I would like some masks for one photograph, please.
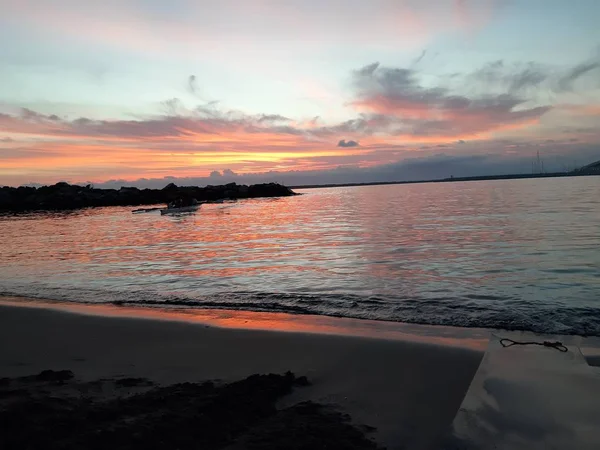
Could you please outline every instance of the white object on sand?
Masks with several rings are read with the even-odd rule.
[[[511,450],[571,449],[585,450],[600,449],[600,370],[587,364],[579,349],[579,337],[542,337],[528,333],[502,333],[502,336],[492,336],[487,350],[452,425],[451,436],[444,442],[443,449],[482,449]],[[562,341],[564,347],[549,344],[557,340]]]

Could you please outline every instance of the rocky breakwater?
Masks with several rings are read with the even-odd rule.
[[[123,187],[119,189],[98,189],[90,185],[86,186],[74,185],[63,182],[54,185],[39,187],[0,187],[0,212],[13,212],[43,210],[69,210],[90,207],[113,206],[137,206],[142,205],[165,204],[179,198],[194,198],[200,202],[207,202],[225,199],[237,199],[292,196],[297,194],[287,187],[276,183],[257,184],[248,186],[231,183],[225,185],[200,187],[194,186],[181,187],[172,183],[161,189],[140,189],[133,187]]]

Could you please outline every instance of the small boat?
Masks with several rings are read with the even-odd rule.
[[[133,214],[137,214],[144,213],[152,212],[157,210],[164,209],[162,208],[140,208],[142,209],[137,209],[132,211]]]
[[[192,200],[188,202],[179,200],[168,204],[167,208],[160,210],[161,215],[170,214],[184,213],[189,212],[193,212],[199,209],[200,205],[196,199],[192,199]]]
[[[182,213],[189,212],[193,212],[199,209],[200,205],[198,203],[197,205],[193,205],[180,207],[170,207],[165,209],[161,209],[160,211],[161,215],[170,214]]]

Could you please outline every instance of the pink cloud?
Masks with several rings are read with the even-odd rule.
[[[561,149],[568,148],[573,139],[585,139],[585,143],[598,143],[599,137],[592,125],[598,112],[596,105],[531,106],[530,99],[511,93],[466,96],[443,86],[424,86],[414,69],[383,67],[377,63],[353,71],[352,100],[348,105],[358,112],[352,119],[336,122],[315,117],[297,120],[277,114],[246,114],[235,111],[221,111],[215,104],[189,109],[176,100],[168,102],[167,114],[141,117],[130,120],[97,120],[86,118],[68,119],[23,108],[16,113],[0,115],[0,174],[19,173],[39,176],[55,169],[57,173],[105,174],[109,178],[113,173],[129,177],[139,177],[145,174],[165,174],[208,173],[218,167],[229,167],[244,174],[250,171],[323,169],[346,164],[356,164],[364,167],[392,161],[408,153],[428,151],[432,148],[447,148],[460,153],[466,145],[454,145],[461,141],[477,141],[477,149],[483,149],[486,143],[502,137],[519,135],[533,146],[543,133],[565,134]],[[536,125],[550,116],[550,126],[556,110],[581,124],[583,118],[591,119],[585,130],[576,129],[561,117],[561,125],[546,131]],[[533,88],[538,77],[528,77],[526,85]],[[509,147],[513,143],[506,143],[506,150],[517,152],[524,146]],[[330,96],[327,101],[343,103],[341,98]]]
[[[364,67],[354,72],[355,100],[350,104],[360,111],[371,114],[370,120],[376,120],[383,124],[388,133],[395,135],[421,137],[450,136],[475,138],[484,136],[494,132],[522,127],[536,123],[552,107],[548,105],[523,109],[526,100],[507,94],[480,96],[472,98],[452,93],[449,89],[441,87],[424,87],[420,84],[417,73],[410,69],[382,67],[376,63]]]
[[[283,41],[288,43],[299,42],[315,50],[322,46],[346,44],[350,40],[358,45],[395,46],[418,48],[427,44],[432,37],[465,29],[478,29],[490,20],[495,1],[483,0],[479,2],[447,0],[434,5],[415,1],[401,2],[393,0],[380,0],[373,3],[353,1],[312,2],[248,1],[224,0],[220,2],[207,3],[188,1],[169,3],[106,0],[100,3],[68,0],[43,1],[37,0],[0,0],[0,9],[11,12],[5,19],[23,27],[30,27],[38,33],[42,32],[71,37],[121,48],[125,47],[145,53],[182,54],[201,48],[216,57],[224,47],[239,48],[245,46]],[[457,20],[447,20],[448,16],[454,16]]]

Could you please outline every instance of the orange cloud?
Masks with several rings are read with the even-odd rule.
[[[181,176],[206,175],[216,168],[227,167],[242,173],[273,170],[319,170],[335,167],[347,161],[364,167],[392,160],[385,156],[386,149],[413,144],[440,144],[462,139],[480,139],[487,133],[533,123],[536,117],[526,111],[502,121],[502,115],[483,114],[478,110],[469,112],[450,109],[436,112],[417,104],[418,114],[411,115],[406,123],[399,121],[397,116],[366,115],[337,125],[325,126],[317,121],[293,122],[276,115],[247,115],[231,113],[223,115],[213,111],[210,115],[163,116],[137,120],[93,120],[81,118],[70,121],[24,109],[19,116],[0,114],[0,138],[5,134],[14,137],[0,145],[0,174],[25,173],[36,179],[47,177],[49,172],[97,180],[117,176],[176,175]],[[374,111],[399,114],[408,110],[405,104],[399,109],[392,103],[379,104],[375,100],[370,104]],[[375,159],[370,154],[375,148],[378,153]],[[339,142],[356,144],[340,147]],[[428,128],[426,133],[419,126]]]
[[[552,107],[548,105],[531,107],[527,101],[513,93],[492,95],[466,96],[444,87],[422,86],[414,69],[383,67],[376,63],[354,71],[350,105],[355,111],[355,117],[336,124],[317,117],[305,120],[295,120],[275,114],[245,114],[233,111],[223,113],[214,107],[189,110],[180,105],[169,114],[129,120],[94,120],[83,117],[71,120],[23,109],[17,114],[0,114],[0,171],[1,175],[28,174],[35,179],[47,177],[49,173],[65,174],[82,179],[102,180],[116,176],[177,175],[206,175],[215,169],[230,168],[242,173],[276,170],[319,170],[352,164],[365,167],[397,160],[399,147],[405,153],[419,151],[426,146],[444,147],[458,141],[487,141],[520,129],[519,135],[533,141],[539,137],[539,129],[535,126]],[[576,115],[597,116],[600,106],[590,105],[557,105],[556,110]],[[587,141],[595,139],[595,133]]]

